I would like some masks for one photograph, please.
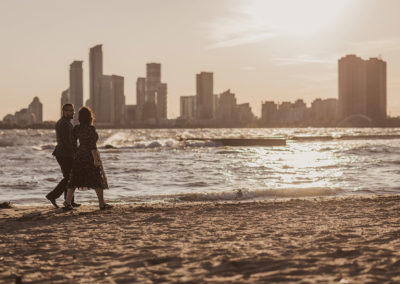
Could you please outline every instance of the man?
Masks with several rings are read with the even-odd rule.
[[[74,108],[72,104],[68,103],[62,106],[63,117],[57,121],[55,129],[56,129],[56,134],[57,144],[53,154],[60,166],[63,175],[63,179],[59,183],[46,197],[56,208],[59,208],[55,200],[60,197],[64,191],[64,198],[66,198],[66,187],[68,183],[70,174],[72,167],[75,153],[77,148],[73,138],[73,126],[70,121],[74,115]],[[74,207],[78,207],[81,205],[74,202],[73,198],[71,205]]]

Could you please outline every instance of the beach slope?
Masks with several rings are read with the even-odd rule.
[[[111,211],[99,211],[95,206],[84,206],[72,212],[67,212],[47,206],[31,207],[18,207],[0,210],[0,282],[11,283],[19,276],[24,283],[131,283],[165,282],[200,283],[259,282],[263,283],[300,281],[304,283],[323,282],[359,283],[392,281],[400,283],[400,196],[372,196],[364,197],[297,199],[283,201],[229,202],[134,204],[117,205]]]

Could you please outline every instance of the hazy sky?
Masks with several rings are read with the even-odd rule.
[[[250,102],[256,115],[260,116],[261,100],[292,101],[302,97],[308,104],[316,98],[337,98],[337,60],[349,52],[365,58],[381,56],[387,62],[388,112],[392,115],[400,115],[400,1],[396,0],[183,0],[77,0],[0,0],[0,99],[0,119],[7,114],[28,106],[34,96],[38,96],[44,105],[44,120],[54,120],[58,118],[61,92],[69,87],[69,64],[74,60],[84,60],[84,100],[88,99],[88,53],[91,46],[103,43],[104,73],[125,76],[125,96],[128,104],[136,103],[136,77],[145,76],[145,66],[149,61],[162,63],[162,81],[168,84],[168,114],[171,119],[179,115],[179,96],[195,94],[195,74],[204,71],[214,72],[214,89],[216,94],[228,89],[236,94],[238,103]]]

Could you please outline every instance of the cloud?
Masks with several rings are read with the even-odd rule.
[[[275,34],[270,32],[244,32],[246,33],[238,34],[232,34],[227,36],[223,39],[218,40],[212,44],[208,46],[208,49],[221,48],[226,47],[230,47],[247,44],[256,43],[260,42],[267,39],[275,37]]]
[[[332,65],[337,63],[338,57],[330,57],[332,56],[325,58],[319,58],[308,55],[298,55],[300,56],[288,57],[273,57],[272,60],[276,62],[280,65],[290,65],[311,64],[323,64]]]
[[[370,56],[376,56],[383,53],[388,52],[399,51],[400,49],[400,38],[388,38],[386,39],[374,40],[366,41],[362,41],[350,43],[348,49],[353,50],[355,54],[356,53],[367,54]]]
[[[260,42],[277,36],[272,30],[268,29],[257,24],[248,19],[246,15],[241,15],[235,18],[221,18],[214,21],[214,22],[207,26],[207,35],[209,39],[212,43],[206,49],[211,49],[229,47]]]

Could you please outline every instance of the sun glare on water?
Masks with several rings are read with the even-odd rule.
[[[315,34],[322,30],[328,25],[334,24],[343,10],[348,6],[350,1],[346,0],[281,0],[277,1],[273,0],[255,0],[251,1],[247,1],[243,10],[252,20],[253,26],[262,29],[267,29],[276,34],[285,34],[295,36],[310,36]]]

